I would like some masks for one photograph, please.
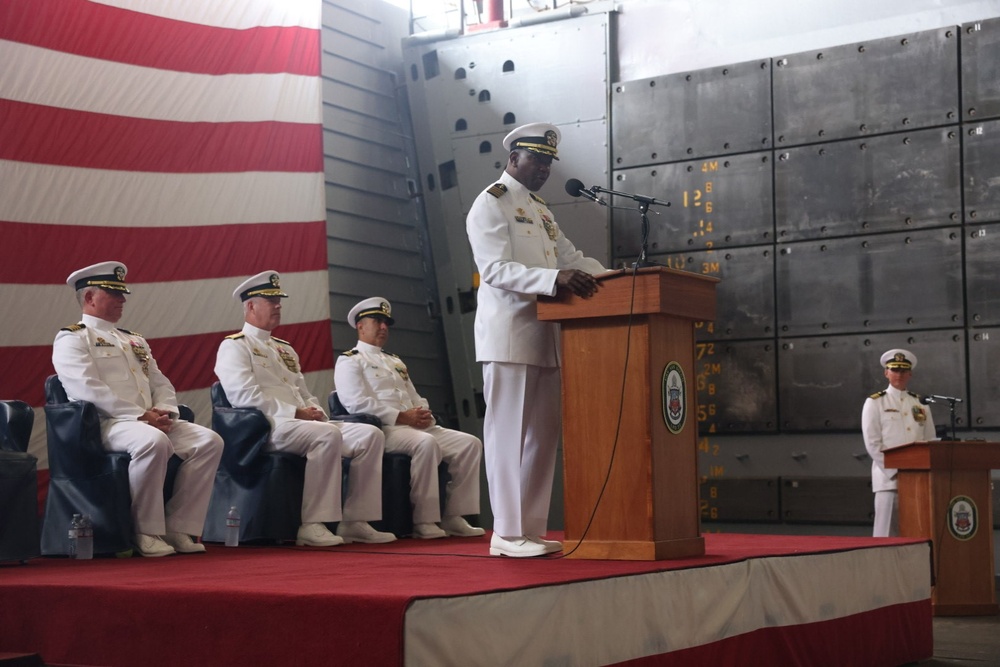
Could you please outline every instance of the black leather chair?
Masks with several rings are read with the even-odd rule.
[[[410,469],[411,459],[409,455],[396,452],[386,452],[383,457],[382,492],[382,520],[370,522],[376,529],[393,533],[398,537],[406,537],[413,533],[412,506],[409,496],[410,490]],[[332,391],[327,399],[332,420],[348,421],[359,421],[381,427],[381,420],[373,415],[363,413],[351,414],[338,398],[337,391]],[[439,490],[443,512],[447,484],[450,478],[446,465],[443,461],[439,467]]]
[[[232,407],[220,383],[215,381],[210,391],[213,406],[212,427],[224,440],[224,450],[216,476],[203,536],[204,541],[221,542],[225,540],[225,519],[231,506],[237,507],[241,517],[240,541],[293,541],[301,522],[301,510],[306,458],[298,455],[264,450],[270,435],[270,423],[258,409]]]
[[[132,548],[133,530],[128,472],[130,457],[126,452],[109,452],[102,446],[98,411],[94,405],[86,401],[69,400],[57,375],[51,375],[45,380],[47,439],[50,478],[42,531],[41,550],[43,555],[64,555],[69,553],[68,529],[72,515],[78,513],[90,515],[94,526],[94,554],[107,554],[123,552]],[[164,486],[164,499],[170,498],[181,458],[171,456]],[[193,422],[193,414],[187,406],[179,406],[180,417]]]
[[[38,489],[37,480],[37,458],[27,452],[34,419],[34,410],[22,400],[0,401],[0,561],[23,561],[40,554],[39,543]]]

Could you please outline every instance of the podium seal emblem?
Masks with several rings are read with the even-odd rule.
[[[662,412],[666,427],[673,434],[678,434],[683,428],[686,420],[687,408],[687,395],[686,384],[683,370],[679,363],[672,361],[665,366],[662,376],[661,387]]]
[[[978,510],[974,501],[966,496],[958,495],[949,502],[947,519],[949,531],[954,538],[961,541],[971,540],[975,535],[978,527]]]

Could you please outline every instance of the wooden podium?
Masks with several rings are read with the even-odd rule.
[[[565,483],[565,549],[574,558],[636,560],[655,560],[703,555],[705,542],[700,533],[697,454],[697,375],[694,322],[715,319],[715,278],[659,267],[640,269],[634,278],[631,271],[600,276],[601,289],[589,300],[573,296],[538,299],[538,319],[561,323],[564,479]]]
[[[1000,442],[931,441],[915,443],[885,451],[886,468],[897,468],[901,536],[932,539],[934,584],[932,602],[935,615],[990,615],[1000,613],[995,592],[993,539],[992,535],[991,470],[1000,468]]]

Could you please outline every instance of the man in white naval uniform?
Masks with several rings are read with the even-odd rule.
[[[425,539],[441,538],[447,535],[468,537],[481,536],[485,530],[470,525],[462,515],[479,514],[479,471],[483,445],[475,436],[438,426],[427,402],[415,389],[406,366],[398,356],[383,351],[391,327],[394,323],[389,302],[381,297],[373,297],[357,303],[347,315],[347,322],[357,329],[359,339],[356,347],[340,356],[335,366],[335,383],[340,400],[349,412],[372,414],[382,419],[386,451],[405,453],[411,457],[410,474],[411,479],[410,498],[413,507],[414,537]],[[438,467],[442,459],[446,462],[451,479],[447,486],[443,519],[440,501]]]
[[[127,269],[123,263],[111,261],[90,266],[70,274],[66,284],[74,288],[83,313],[81,322],[58,331],[53,346],[53,366],[69,398],[94,403],[100,416],[102,442],[109,451],[125,451],[131,456],[128,470],[135,546],[141,555],[150,557],[206,551],[192,536],[201,536],[223,445],[221,436],[208,429],[179,419],[175,389],[159,369],[143,336],[114,326],[122,316],[126,295],[131,293],[124,281]],[[176,453],[183,461],[177,473],[171,498],[165,505],[162,497],[169,458]]]
[[[265,271],[246,280],[237,287],[232,296],[243,304],[245,323],[241,332],[225,337],[218,350],[215,372],[230,403],[235,407],[258,408],[272,425],[268,447],[306,457],[301,523],[295,543],[300,546],[334,546],[347,542],[385,543],[397,539],[390,533],[377,531],[367,522],[381,518],[381,478],[384,438],[381,430],[371,425],[330,422],[317,399],[307,387],[298,355],[287,341],[272,337],[271,333],[281,322],[281,299],[288,297],[280,288],[280,275],[274,271]],[[347,496],[341,505],[342,456],[351,458]],[[337,535],[332,534],[324,523],[338,521]]]
[[[862,414],[862,429],[865,446],[872,460],[872,488],[875,496],[874,505],[875,512],[873,537],[895,536],[899,534],[898,517],[897,469],[885,469],[883,451],[914,442],[935,440],[936,434],[930,409],[920,402],[920,396],[906,390],[918,360],[911,352],[903,349],[892,349],[882,354],[880,361],[889,384],[887,388],[868,397],[864,404]]]
[[[475,326],[476,357],[483,365],[485,401],[484,446],[491,505],[495,519],[490,554],[518,557],[536,556],[562,549],[560,543],[545,539],[557,447],[560,435],[560,386],[558,324],[537,321],[536,297],[567,290],[581,297],[590,297],[598,287],[593,275],[606,270],[597,260],[584,256],[561,232],[545,202],[535,194],[548,179],[552,159],[556,159],[560,133],[557,127],[542,122],[516,128],[504,138],[503,147],[511,152],[501,179],[478,195],[467,217],[467,231],[480,278]]]

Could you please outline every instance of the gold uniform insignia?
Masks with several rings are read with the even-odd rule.
[[[927,418],[926,414],[925,409],[920,406],[912,406],[912,413],[913,417],[916,422],[921,424],[925,422]]]
[[[66,327],[61,328],[62,331],[75,332],[85,329],[86,325],[82,323],[78,323],[76,324],[70,325]]]
[[[352,349],[342,353],[342,356],[344,356],[348,357],[357,355],[359,353],[357,349]]]
[[[149,375],[150,356],[148,350],[141,344],[135,341],[130,341],[130,346],[134,355],[140,364],[144,374],[148,377]]]
[[[547,206],[546,202],[540,197],[534,193],[529,193],[530,198],[539,203]]]
[[[507,191],[507,186],[502,183],[496,183],[486,190],[492,197],[498,198],[504,195]]]
[[[277,351],[280,357],[290,372],[295,373],[299,373],[299,368],[293,355],[286,350],[283,346],[279,345]],[[272,339],[276,341],[279,339]]]
[[[409,381],[408,372],[405,366],[397,365],[395,369],[404,381]]]
[[[226,336],[225,338],[229,340],[237,340],[242,338],[246,336],[245,335],[244,333],[240,332],[241,333],[237,333]]]
[[[115,344],[107,341],[102,337],[98,336],[95,342],[95,347],[115,347]]]
[[[547,215],[542,214],[542,222],[546,232],[551,241],[556,241],[557,237],[557,229],[553,220]]]

